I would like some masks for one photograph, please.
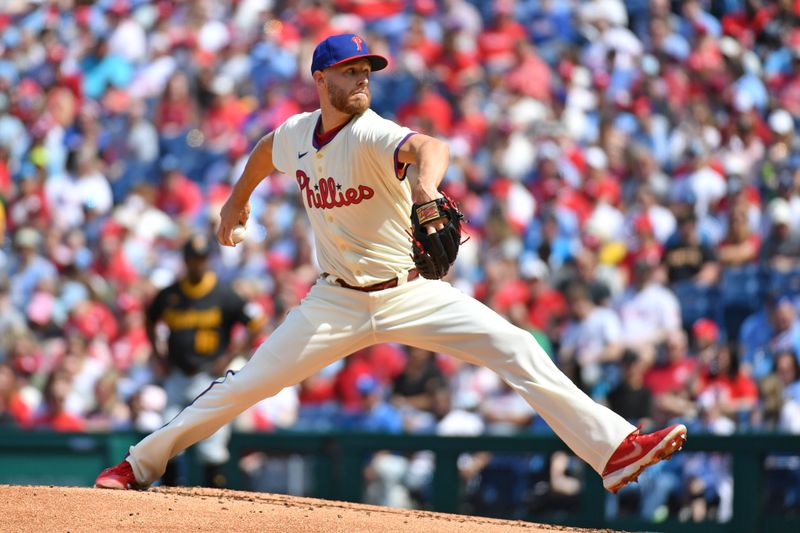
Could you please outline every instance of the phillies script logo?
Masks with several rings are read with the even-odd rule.
[[[357,35],[354,35],[351,40],[352,40],[357,47],[357,51],[361,53],[362,49],[363,39]]]
[[[367,186],[359,185],[358,188],[348,188],[342,192],[342,186],[336,183],[332,177],[324,178],[317,184],[313,186],[313,190],[309,185],[310,181],[308,176],[301,170],[297,170],[296,176],[301,192],[304,192],[306,196],[306,206],[311,207],[325,209],[329,209],[358,204],[373,197],[374,193],[373,189]]]

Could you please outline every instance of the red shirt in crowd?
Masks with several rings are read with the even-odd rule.
[[[20,427],[27,427],[31,424],[32,416],[31,408],[22,400],[20,393],[13,393],[9,399],[8,397],[7,411]]]
[[[696,367],[697,361],[693,359],[685,358],[677,362],[671,362],[665,365],[654,366],[647,370],[644,376],[644,384],[652,393],[655,396],[666,393],[673,393],[684,389],[687,385],[688,381]]]
[[[137,354],[150,349],[150,344],[144,327],[140,327],[124,332],[111,346],[111,353],[115,368],[123,372],[128,370],[133,363]]]
[[[85,428],[85,420],[64,411],[54,414],[49,413],[36,418],[33,425],[37,427],[44,427],[59,432],[83,432]]]
[[[506,76],[506,85],[510,88],[521,94],[543,102],[548,102],[550,98],[551,73],[548,65],[534,53],[530,52],[525,55],[521,63],[515,66]]]
[[[127,258],[122,247],[110,254],[112,255],[105,260],[99,259],[93,264],[93,270],[105,279],[114,283],[119,288],[123,288],[129,286],[134,283],[139,279],[138,273],[134,267]]]
[[[406,53],[411,53],[422,59],[426,67],[431,68],[435,67],[440,56],[442,47],[438,42],[427,38],[423,31],[412,31],[410,34],[409,32],[403,42],[403,48]]]
[[[444,49],[435,62],[436,68],[440,73],[439,77],[453,94],[461,94],[464,86],[469,80],[472,73],[479,73],[476,69],[481,65],[477,53],[470,50],[461,50],[454,48],[452,49]]]
[[[365,21],[370,21],[390,17],[402,13],[406,6],[405,0],[337,0],[334,2],[337,11],[355,14]]]
[[[756,384],[752,378],[741,372],[732,377],[726,374],[711,375],[706,368],[699,376],[699,395],[709,390],[716,389],[720,392],[722,396],[732,401],[739,400],[758,400],[758,389]]]
[[[187,130],[193,125],[195,118],[194,107],[191,102],[184,101],[162,100],[157,108],[155,120],[156,125],[160,131],[164,131],[168,135]]]
[[[567,304],[563,295],[559,292],[549,287],[545,287],[536,297],[530,297],[527,303],[529,311],[528,316],[529,322],[535,327],[543,332],[550,333],[553,327],[557,326],[567,314]]]
[[[361,376],[375,376],[375,374],[373,366],[366,356],[366,352],[362,351],[351,355],[346,360],[346,365],[336,376],[334,383],[334,387],[335,397],[345,409],[358,409],[362,403],[362,397],[358,389],[358,381]]]
[[[12,232],[17,228],[24,226],[33,226],[45,230],[50,223],[51,217],[49,203],[44,188],[40,185],[35,185],[34,188],[26,192],[19,196],[11,202],[7,209],[8,229]]]
[[[117,336],[119,332],[119,326],[114,316],[106,305],[98,302],[89,301],[81,304],[72,312],[65,326],[68,331],[74,329],[87,339],[93,339],[100,334],[109,341],[113,341]]]
[[[452,127],[452,109],[450,105],[444,97],[434,90],[426,87],[419,96],[410,102],[400,107],[397,112],[397,118],[399,123],[410,124],[423,124],[428,120],[433,130],[426,133],[434,134],[449,135]]]
[[[197,213],[203,204],[203,199],[202,192],[198,185],[185,176],[181,175],[166,178],[158,192],[156,202],[157,207],[169,215],[176,216],[190,216]]]
[[[299,394],[299,398],[300,404],[304,406],[321,404],[326,403],[335,399],[334,383],[330,380],[316,376],[312,376],[302,382]]]
[[[507,15],[500,15],[496,22],[482,31],[477,40],[480,58],[482,63],[501,66],[505,65],[510,66],[515,62],[514,49],[517,42],[527,39],[526,30],[522,25]]]
[[[7,162],[0,160],[0,197],[7,198],[9,197],[11,190],[11,175],[8,166]]]

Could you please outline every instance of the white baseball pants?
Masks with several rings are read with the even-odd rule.
[[[451,355],[471,363],[490,367],[522,395],[569,447],[600,474],[617,446],[636,428],[621,417],[588,397],[561,372],[529,333],[511,324],[488,307],[444,282],[419,278],[390,289],[372,292],[364,292],[343,288],[322,278],[315,284],[300,305],[289,313],[283,322],[255,352],[249,361],[241,370],[214,381],[207,390],[170,422],[131,448],[128,460],[139,483],[150,484],[162,475],[169,459],[187,447],[208,437],[251,405],[305,379],[334,361],[376,343],[395,342]]]
[[[190,376],[177,369],[173,369],[164,381],[163,387],[167,395],[167,407],[165,411],[165,420],[170,420],[178,414],[197,397],[207,389],[214,377],[204,371]],[[228,444],[231,434],[231,426],[226,424],[206,439],[198,442],[196,448],[199,461],[204,464],[218,465],[223,464],[229,459]]]

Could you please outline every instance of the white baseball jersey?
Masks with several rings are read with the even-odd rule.
[[[312,113],[303,113],[291,117],[274,131],[273,163],[278,170],[295,176],[315,235],[318,261],[322,270],[352,285],[365,286],[391,279],[414,267],[407,231],[410,227],[411,193],[404,166],[398,162],[398,150],[414,132],[380,116],[371,110],[356,116],[323,146],[316,146],[314,134],[322,113],[318,110]]]

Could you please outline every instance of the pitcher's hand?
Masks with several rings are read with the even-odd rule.
[[[220,244],[224,246],[235,246],[232,236],[232,232],[235,227],[239,225],[246,225],[250,212],[250,206],[248,202],[242,206],[232,205],[230,197],[220,210],[220,221],[217,233],[217,238]]]

